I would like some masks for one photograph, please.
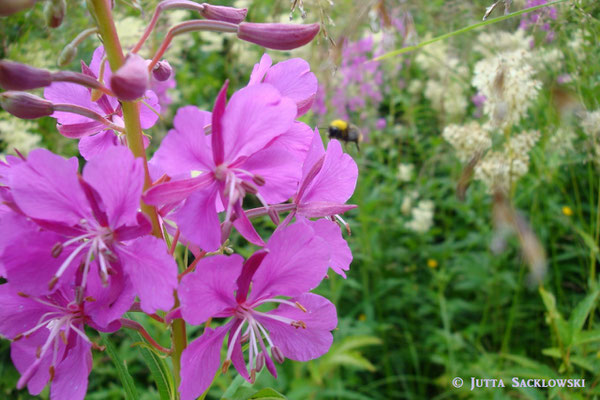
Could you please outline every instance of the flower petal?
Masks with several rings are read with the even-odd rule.
[[[18,291],[10,284],[4,284],[0,286],[0,304],[3,304],[0,308],[0,334],[5,337],[11,339],[33,328],[44,314],[51,311],[56,311],[56,309],[47,305],[38,302],[30,298],[23,297],[18,295]]]
[[[44,149],[38,149],[30,152],[27,162],[14,166],[10,185],[14,199],[20,209],[27,215],[32,218],[61,222],[66,225],[77,225],[81,219],[89,217],[89,206],[85,195],[78,181],[76,164]]]
[[[177,224],[183,236],[203,249],[207,251],[215,251],[221,246],[221,231],[219,219],[216,209],[217,185],[213,185],[203,190],[199,190],[190,195],[181,208],[176,213],[173,217]]]
[[[352,254],[347,242],[343,239],[341,228],[335,222],[325,219],[320,219],[316,221],[312,221],[298,217],[299,222],[303,222],[309,224],[314,230],[316,234],[328,243],[330,252],[330,257],[329,266],[338,274],[346,278],[344,271],[349,270],[352,259]]]
[[[289,301],[300,303],[308,312],[304,312],[297,308],[284,304],[267,314],[285,317],[297,321],[301,321],[306,324],[306,328],[298,328],[282,322],[263,316],[258,316],[257,320],[267,328],[274,345],[280,348],[286,358],[299,361],[308,361],[319,357],[326,353],[331,346],[333,339],[331,332],[337,325],[337,313],[334,305],[324,297],[310,293],[306,293]]]
[[[270,57],[267,53],[264,53],[259,63],[255,64],[251,73],[249,81],[247,87],[258,83],[261,83],[265,75],[271,66],[272,65],[272,61]]]
[[[150,314],[155,313],[158,309],[169,310],[174,304],[173,292],[177,285],[177,266],[174,260],[168,253],[165,242],[153,236],[144,236],[130,242],[125,246],[116,247],[123,269],[131,281],[136,293],[140,299],[140,306],[143,311]]]
[[[46,353],[37,366],[35,371],[29,371],[30,368],[33,367],[37,359],[36,354],[41,345],[43,346],[49,334],[49,330],[45,329],[40,329],[29,336],[16,341],[11,344],[11,358],[15,367],[22,376],[29,373],[33,374],[27,379],[27,386],[28,390],[31,395],[37,395],[43,390],[50,378],[49,369],[52,360],[52,356],[50,351]],[[64,345],[59,344],[59,353],[64,349]]]
[[[303,224],[296,224],[276,230],[266,245],[269,252],[254,275],[252,290],[250,296],[250,302],[263,298],[281,295],[288,296],[296,296],[317,287],[326,274],[328,268],[329,250],[326,242],[316,236],[312,228]]]
[[[210,385],[219,367],[220,361],[220,353],[224,337],[231,327],[231,322],[215,329],[207,328],[202,336],[193,341],[183,352],[181,358],[181,383],[178,389],[181,396],[181,400],[194,400],[200,396]]]
[[[199,325],[205,322],[208,318],[221,314],[226,310],[235,308],[237,304],[234,297],[234,293],[237,286],[236,282],[242,270],[243,258],[238,255],[226,256],[220,255],[201,259],[196,266],[196,271],[183,277],[179,286],[178,292],[181,303],[182,315],[185,321],[193,325]]]
[[[124,146],[118,146],[109,148],[86,163],[83,172],[83,177],[101,196],[108,218],[109,226],[116,228],[122,225],[134,225],[137,221],[137,211],[139,207],[144,181],[143,159],[136,159],[128,148]]]
[[[87,161],[99,154],[111,147],[120,146],[121,144],[119,139],[112,130],[105,130],[97,134],[80,138],[78,147],[80,153]]]
[[[88,381],[88,377],[92,368],[91,342],[85,340],[77,334],[73,332],[69,335],[69,340],[63,360],[57,365],[54,378],[51,385],[50,396],[50,400],[61,400],[65,399],[74,400],[83,400],[87,391]],[[79,330],[83,330],[83,326],[79,326]]]
[[[276,64],[267,71],[264,83],[269,83],[276,87],[283,96],[291,98],[297,105],[297,117],[305,114],[311,107],[317,92],[318,85],[316,75],[310,71],[310,65],[304,60],[300,58],[293,58]]]
[[[158,120],[161,109],[157,95],[151,90],[147,90],[144,97],[142,102],[138,103],[139,107],[140,121],[142,129],[148,129],[155,125]]]

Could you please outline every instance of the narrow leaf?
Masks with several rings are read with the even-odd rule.
[[[129,373],[126,364],[120,358],[114,346],[110,340],[109,334],[99,332],[103,342],[106,347],[106,351],[116,367],[117,374],[123,386],[124,397],[128,400],[135,400],[139,399],[133,379]]]
[[[596,290],[586,296],[576,307],[570,317],[569,321],[573,334],[580,332],[589,314],[595,305],[597,300],[600,293],[600,290]]]

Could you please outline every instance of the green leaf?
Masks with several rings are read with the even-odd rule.
[[[600,330],[596,330],[592,331],[588,331],[580,332],[575,335],[574,344],[579,345],[587,343],[598,342],[600,342]]]
[[[106,352],[112,360],[116,368],[117,374],[123,386],[124,397],[128,400],[137,400],[139,399],[133,379],[129,373],[125,362],[120,359],[115,348],[112,343],[108,334],[99,331],[99,333],[106,348]]]
[[[600,293],[600,290],[596,290],[586,296],[576,307],[570,317],[569,321],[572,331],[574,335],[580,332],[589,314],[593,308]]]
[[[159,395],[161,400],[175,400],[177,397],[175,385],[168,365],[165,360],[158,355],[154,350],[149,349],[150,346],[139,333],[127,331],[127,333],[131,339],[145,344],[145,346],[136,346],[142,355],[145,363],[150,371],[152,378],[156,384]]]
[[[286,399],[286,397],[272,388],[266,388],[257,392],[248,398],[248,400],[260,399],[267,400],[271,400]]]

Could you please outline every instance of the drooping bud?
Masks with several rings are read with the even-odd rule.
[[[0,60],[0,87],[6,90],[29,90],[37,88],[49,86],[51,83],[51,74],[49,71],[32,67],[28,65],[5,60]]]
[[[71,63],[75,58],[78,52],[77,47],[69,44],[69,45],[65,46],[61,53],[60,54],[57,63],[60,67],[64,67]]]
[[[26,119],[34,119],[46,116],[50,116],[54,111],[53,103],[32,94],[21,92],[5,92],[0,94],[0,104],[4,110],[19,118]]]
[[[35,4],[35,0],[2,0],[0,3],[0,16],[8,16],[16,13],[31,7]]]
[[[203,8],[201,12],[202,16],[207,19],[223,21],[232,23],[237,24],[241,23],[245,18],[247,13],[247,9],[240,9],[231,7],[210,5],[206,3],[202,3]]]
[[[172,68],[169,63],[169,62],[165,60],[160,60],[155,66],[152,71],[153,75],[155,79],[162,82],[168,80],[171,76],[173,72]]]
[[[273,346],[271,349],[271,355],[274,360],[280,364],[284,362],[285,358],[282,352],[277,346]]]
[[[316,36],[320,29],[319,24],[290,24],[268,23],[240,23],[238,30],[238,37],[243,40],[260,45],[266,48],[281,50],[289,50],[300,47],[310,42]]]
[[[144,95],[149,86],[149,75],[145,60],[137,54],[129,54],[124,65],[120,68],[111,76],[110,83],[111,88],[115,94],[120,100],[131,101],[138,99]]]
[[[65,15],[66,11],[66,0],[52,0],[45,3],[44,14],[47,26],[51,28],[56,28],[61,25]]]

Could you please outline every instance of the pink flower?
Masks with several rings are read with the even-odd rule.
[[[80,115],[63,112],[55,112],[52,116],[57,119],[57,127],[60,133],[67,137],[80,139],[79,146],[80,152],[85,159],[89,159],[100,153],[107,148],[125,144],[125,137],[119,136],[112,130],[107,130],[105,125],[99,122]],[[44,90],[44,97],[54,103],[74,104],[96,112],[117,125],[124,126],[121,107],[117,98],[105,95],[100,96],[97,100],[92,98],[93,93],[90,89],[73,83],[63,82],[54,82]],[[104,58],[104,47],[98,47],[95,51],[89,68],[82,61],[82,72],[96,79],[100,77],[103,82],[109,82],[112,75],[108,62]],[[158,115],[153,111],[160,112],[160,108],[156,94],[152,91],[148,90],[145,95],[145,101],[149,106],[140,103],[140,121],[143,129],[147,129],[153,126],[158,119]]]
[[[195,399],[209,386],[220,363],[220,350],[225,336],[229,333],[224,370],[232,363],[238,372],[252,383],[256,373],[265,366],[273,376],[277,376],[273,359],[282,363],[285,357],[300,361],[306,361],[319,357],[328,351],[333,339],[330,331],[336,327],[337,321],[335,306],[325,298],[308,292],[319,284],[327,272],[328,251],[326,242],[315,235],[313,229],[304,224],[296,224],[274,232],[265,249],[257,252],[245,262],[240,256],[214,256],[200,261],[195,272],[184,277],[180,285],[181,313],[186,322],[197,325],[212,317],[221,318],[233,317],[227,323],[215,329],[207,328],[204,334],[192,342],[183,352],[180,391],[182,400]],[[278,308],[266,312],[258,311],[256,307],[268,303],[280,304]],[[247,363],[242,352],[242,343],[248,341]],[[291,297],[287,301],[278,296]]]
[[[101,324],[105,324],[121,316],[131,305],[136,295],[140,298],[142,310],[150,314],[159,309],[169,310],[173,305],[173,291],[177,285],[177,268],[163,241],[149,235],[150,223],[138,209],[143,185],[143,165],[141,159],[135,159],[128,149],[120,146],[109,149],[86,163],[82,176],[77,175],[77,159],[66,160],[43,149],[32,151],[26,161],[11,168],[9,187],[15,206],[23,215],[14,213],[9,220],[2,219],[3,225],[10,222],[12,230],[4,245],[0,245],[1,254],[9,283],[28,294],[41,295],[52,293],[60,286],[75,284],[83,290],[88,287],[91,279],[101,279],[102,283],[93,294],[95,298],[116,294],[119,299],[110,303],[110,307],[99,308],[94,305],[90,313]]]
[[[61,288],[50,295],[30,297],[18,292],[9,284],[0,285],[0,334],[12,340],[11,349],[11,356],[15,366],[22,375],[16,386],[20,389],[27,386],[30,394],[38,395],[50,380],[50,399],[59,399],[82,400],[86,392],[89,374],[92,368],[91,343],[84,332],[84,325],[88,323],[86,311],[87,302],[75,302],[73,290]],[[120,323],[116,322],[106,327],[91,326],[104,331],[113,331],[119,328]]]
[[[272,84],[284,97],[288,97],[295,101],[298,108],[297,116],[303,115],[310,109],[315,98],[318,86],[317,79],[314,73],[310,72],[310,65],[304,60],[300,58],[289,59],[272,66],[272,61],[269,55],[265,53],[262,57],[260,62],[254,66],[248,85],[249,86],[262,82]]]
[[[175,130],[170,131],[151,161],[175,180],[151,188],[145,195],[145,199],[149,204],[159,205],[183,203],[172,216],[183,236],[207,251],[216,250],[228,235],[232,224],[251,242],[258,245],[265,244],[250,223],[242,208],[242,201],[247,193],[252,193],[266,206],[288,200],[296,189],[300,179],[301,165],[307,151],[311,133],[310,127],[295,121],[297,107],[293,100],[284,96],[271,84],[260,83],[242,89],[235,93],[226,106],[226,84],[219,94],[212,114],[193,107],[185,107],[179,110],[174,120]],[[218,212],[224,209],[225,214],[223,229],[219,220]],[[211,135],[206,135],[207,130],[213,131]]]

